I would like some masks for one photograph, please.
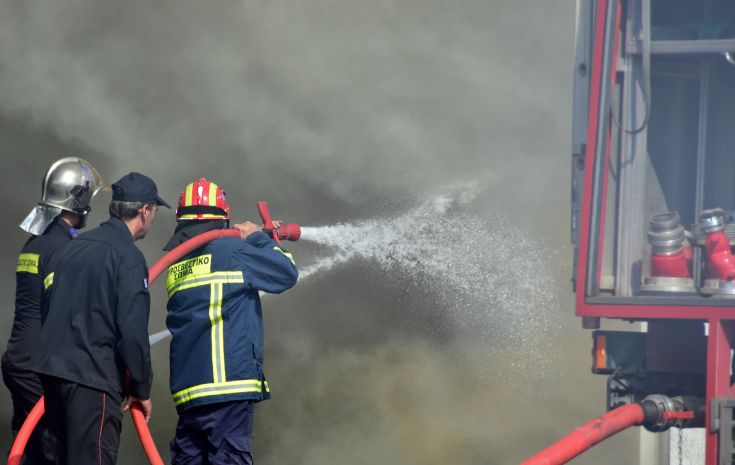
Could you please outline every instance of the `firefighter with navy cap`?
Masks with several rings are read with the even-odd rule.
[[[12,432],[15,437],[26,418],[43,393],[40,378],[30,370],[31,357],[41,329],[42,320],[47,304],[47,293],[53,281],[54,271],[64,248],[77,234],[77,229],[84,227],[92,198],[105,187],[105,181],[99,173],[89,162],[77,157],[67,157],[52,163],[43,181],[41,199],[19,226],[32,235],[25,243],[18,258],[16,269],[16,288],[14,320],[6,350],[2,357],[2,373],[4,382],[11,394],[13,405]],[[25,452],[24,465],[49,464],[53,462],[43,418],[29,439]]]
[[[245,222],[233,226],[240,231],[240,238],[228,237],[217,239],[191,253],[169,267],[167,276],[168,306],[167,326],[172,334],[170,349],[170,388],[179,417],[174,438],[171,443],[171,461],[173,465],[218,464],[252,464],[252,440],[254,404],[271,396],[263,371],[263,324],[259,291],[279,293],[292,287],[296,282],[298,274],[291,254],[253,223]],[[222,189],[216,184],[202,178],[186,186],[180,197],[176,214],[178,223],[173,236],[163,250],[170,250],[189,239],[205,232],[229,227],[229,207]]]
[[[116,462],[123,412],[135,402],[139,405],[146,419],[150,418],[152,405],[149,399],[152,381],[148,327],[150,300],[147,278],[148,272],[144,256],[133,243],[144,238],[156,216],[158,206],[169,206],[158,195],[155,183],[144,175],[132,172],[112,185],[113,195],[109,208],[110,218],[98,227],[80,235],[64,251],[55,272],[48,312],[32,360],[33,369],[40,374],[44,390],[47,427],[54,443],[54,459],[61,465],[110,465]]]

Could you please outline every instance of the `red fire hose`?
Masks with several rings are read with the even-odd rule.
[[[157,277],[172,264],[177,260],[191,252],[214,240],[225,237],[232,237],[239,238],[241,233],[236,229],[224,229],[220,230],[215,230],[204,233],[190,239],[176,247],[167,253],[152,266],[149,270],[149,282],[154,282]]]
[[[645,417],[644,409],[641,404],[634,403],[624,405],[613,410],[590,422],[571,433],[558,442],[524,461],[521,465],[562,465],[601,441],[629,427],[643,424]]]
[[[44,397],[42,396],[30,412],[16,436],[8,458],[8,465],[16,465],[20,464],[24,449],[34,429],[44,413]]]
[[[214,240],[225,237],[232,237],[239,238],[241,233],[236,229],[227,229],[225,230],[213,230],[190,239],[168,252],[149,269],[149,282],[153,283],[159,275],[178,259]],[[44,398],[41,397],[30,413],[16,436],[8,458],[8,465],[20,465],[24,450],[31,434],[37,425],[44,412]],[[143,414],[139,406],[133,405],[130,410],[132,418],[147,457],[152,465],[164,465],[153,440]],[[296,224],[289,224],[278,228],[274,228],[268,211],[266,202],[258,202],[258,209],[264,222],[264,230],[272,235],[275,240],[284,239],[295,241],[300,237],[300,226]]]

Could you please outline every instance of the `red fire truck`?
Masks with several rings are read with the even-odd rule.
[[[595,439],[570,439],[547,449],[546,455],[536,455],[526,463],[562,463],[583,449],[626,426],[640,424],[654,431],[694,427],[705,428],[705,464],[712,465],[735,464],[733,362],[735,339],[735,263],[732,248],[735,243],[735,0],[579,0],[577,5],[572,162],[572,229],[576,315],[582,318],[583,327],[593,330],[593,373],[608,375],[607,404],[610,412],[586,427],[585,433],[600,434]],[[600,331],[601,318],[640,322],[644,331]],[[625,420],[610,415],[631,405]]]

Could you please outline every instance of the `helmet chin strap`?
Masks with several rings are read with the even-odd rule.
[[[91,211],[91,207],[88,206],[80,211],[76,211],[72,212],[77,219],[76,224],[70,226],[76,229],[81,229],[85,227],[89,212]]]
[[[75,207],[73,208],[74,212],[81,216],[86,216],[91,209],[88,204],[91,202],[92,198],[84,199],[84,197],[90,192],[89,181],[86,181],[84,185],[76,185],[71,189],[70,194],[74,197],[74,201]],[[87,204],[83,207],[77,207],[81,204],[82,205]]]
[[[85,227],[86,225],[87,215],[86,213],[82,215],[77,215],[78,219],[77,224],[73,226],[76,229],[81,229]]]

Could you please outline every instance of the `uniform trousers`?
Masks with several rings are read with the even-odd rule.
[[[254,401],[242,400],[194,407],[180,413],[175,436],[171,443],[171,465],[222,465],[226,464],[245,465],[253,465],[252,440],[254,413]]]
[[[29,413],[43,394],[43,389],[39,377],[31,372],[19,372],[9,369],[3,364],[2,371],[3,380],[11,395],[13,406],[13,415],[11,423],[12,434],[14,439]],[[27,443],[21,465],[53,465],[53,455],[51,443],[46,427],[45,417],[42,417]]]
[[[41,376],[44,390],[47,426],[53,442],[55,460],[58,465],[114,465],[116,462],[122,423],[122,414],[120,402],[105,392],[67,380],[48,376]]]

